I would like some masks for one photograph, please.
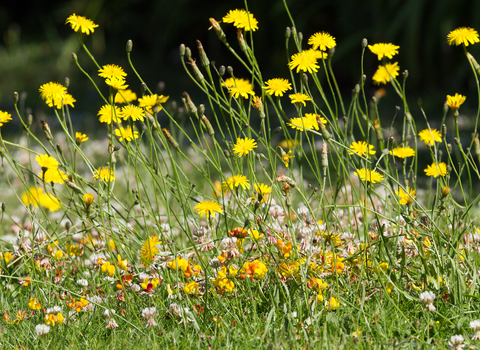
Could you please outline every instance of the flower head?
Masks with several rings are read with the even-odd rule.
[[[359,141],[357,142],[353,142],[349,147],[353,150],[348,150],[349,155],[350,154],[356,154],[361,156],[365,156],[368,158],[372,155],[376,153],[374,149],[374,146],[368,144],[364,141]]]
[[[50,326],[43,324],[38,324],[37,326],[36,324],[35,330],[34,332],[36,336],[41,336],[47,334],[50,330]]]
[[[291,60],[288,64],[289,68],[293,71],[296,67],[296,73],[299,73],[300,71],[312,73],[318,71],[319,66],[317,62],[318,57],[313,50],[305,50],[295,54],[291,56]]]
[[[69,23],[74,31],[77,32],[81,29],[81,32],[86,34],[89,35],[91,31],[93,34],[95,28],[99,26],[96,24],[91,20],[83,16],[77,16],[74,12],[74,14],[68,17],[65,24]]]
[[[359,177],[362,181],[370,182],[371,183],[375,183],[379,182],[383,180],[383,175],[382,175],[378,173],[374,170],[366,169],[367,168],[363,168],[361,169],[357,169],[357,171],[353,174]]]
[[[399,188],[399,190],[395,192],[401,199],[400,202],[401,205],[406,205],[412,203],[413,203],[414,198],[416,198],[415,194],[416,190],[414,189],[410,189],[408,186],[406,192],[401,188]]]
[[[258,200],[262,203],[264,203],[268,197],[269,194],[271,193],[272,189],[271,187],[265,184],[261,183],[262,184],[256,184],[255,183],[254,188],[257,193],[259,198]]]
[[[85,134],[80,133],[82,132],[76,132],[75,137],[76,135],[76,143],[79,144],[80,144],[88,140],[90,138]]]
[[[42,169],[52,169],[50,168],[56,169],[59,165],[58,161],[54,158],[46,154],[42,155],[37,155],[35,158],[35,159]]]
[[[52,195],[44,192],[42,188],[31,187],[28,191],[24,192],[22,196],[22,202],[26,205],[32,204],[35,208],[40,205],[52,211],[56,211],[61,208],[58,199]]]
[[[127,90],[119,90],[115,95],[114,103],[128,103],[133,101],[137,99],[137,97],[136,93],[129,89],[125,89]]]
[[[372,53],[377,55],[378,59],[379,60],[380,60],[384,57],[388,57],[390,59],[396,54],[398,53],[399,46],[389,43],[379,43],[372,45],[368,45],[368,47],[371,51]]]
[[[127,75],[121,67],[117,65],[113,64],[106,64],[108,65],[103,65],[101,69],[98,70],[98,75],[106,79],[109,78],[115,78],[124,79]]]
[[[94,195],[90,193],[85,193],[82,197],[86,206],[88,207],[89,206],[93,203],[94,199]]]
[[[266,89],[266,93],[271,95],[275,94],[275,96],[283,96],[283,95],[287,90],[291,90],[291,83],[289,83],[287,79],[278,78],[274,78],[267,81],[265,83],[266,86],[262,89]]]
[[[232,96],[237,98],[241,96],[248,100],[249,95],[255,95],[254,90],[253,92],[253,87],[250,81],[246,79],[230,77],[230,78],[226,79],[223,86],[228,88],[231,98]]]
[[[319,117],[323,125],[327,124],[327,120],[325,118],[321,117],[320,116],[313,113],[306,113],[304,117],[299,117],[290,119],[290,122],[286,124],[288,125],[294,129],[296,129],[300,131],[304,131],[305,129],[309,130],[316,129],[314,130],[319,130],[318,121],[317,121]]]
[[[415,151],[410,147],[406,146],[408,147],[399,147],[392,149],[389,153],[394,156],[403,159],[407,157],[411,157],[415,155]]]
[[[255,148],[257,147],[257,144],[255,140],[247,137],[243,139],[242,138],[238,138],[234,147],[233,148],[234,153],[238,154],[238,157],[241,157],[243,155],[247,156],[246,155]]]
[[[442,141],[440,133],[435,129],[425,129],[419,132],[420,141],[423,141],[425,145],[429,144],[433,146],[435,141],[441,143]]]
[[[222,187],[223,189],[227,189],[234,190],[232,189],[237,188],[240,186],[244,189],[249,189],[250,185],[246,176],[238,174],[231,177],[229,177],[222,183]]]
[[[214,218],[216,214],[214,213],[217,212],[222,215],[223,211],[219,203],[214,201],[200,201],[194,208],[194,209],[201,217],[206,216],[208,219],[211,215],[213,219]]]
[[[116,106],[107,104],[107,105],[102,106],[97,115],[99,116],[99,122],[104,123],[111,124],[113,120],[114,123],[119,122],[120,113],[121,113],[120,109]]]
[[[376,85],[384,84],[388,83],[391,79],[391,77],[395,78],[397,77],[399,73],[399,69],[398,62],[396,62],[392,64],[390,63],[386,63],[385,66],[378,66],[377,70],[374,74],[372,78],[372,79]]]
[[[59,102],[61,104],[67,94],[67,88],[61,84],[54,82],[50,82],[45,84],[41,85],[40,90],[39,88],[41,98],[51,107],[55,104],[56,106]]]
[[[287,168],[289,167],[289,163],[290,159],[292,159],[296,156],[291,156],[292,151],[290,149],[287,154],[282,155],[282,160],[284,163],[284,164]]]
[[[470,44],[474,44],[480,41],[478,32],[472,28],[466,27],[460,27],[450,32],[447,36],[447,40],[449,45],[454,45],[458,46],[463,44],[463,45],[467,46]]]
[[[119,137],[119,140],[120,142],[124,140],[128,141],[128,142],[138,138],[138,131],[135,130],[130,127],[130,125],[128,125],[127,128],[120,127],[120,128],[115,130],[115,134]]]
[[[464,346],[465,346],[464,341],[464,337],[461,335],[455,335],[451,336],[450,340],[448,343],[449,347],[455,350],[463,350]]]
[[[96,180],[101,179],[106,182],[110,182],[114,181],[116,177],[114,173],[114,170],[109,168],[108,166],[103,166],[105,167],[100,167],[99,169],[95,171],[94,175],[94,179]]]
[[[150,265],[153,261],[154,256],[159,253],[159,248],[157,247],[161,242],[159,241],[159,237],[155,235],[148,238],[144,243],[140,251],[140,256],[143,263],[143,266],[146,267]]]
[[[125,81],[122,77],[109,77],[111,78],[106,78],[105,83],[113,88],[113,89],[118,90],[125,90],[128,86]]]
[[[473,340],[480,340],[480,320],[473,320],[475,321],[471,321],[469,325],[470,329],[471,329],[476,333],[470,338]]]
[[[43,171],[38,174],[40,178],[44,179],[46,183],[64,183],[64,182],[68,177],[64,172],[56,168],[50,168],[45,171]]]
[[[223,17],[223,22],[228,23],[233,23],[234,26],[240,29],[244,29],[246,31],[250,31],[250,30],[254,31],[258,29],[258,21],[254,18],[252,14],[242,9],[235,9],[237,10],[232,10],[228,12],[226,16]]]
[[[318,48],[323,51],[325,51],[336,46],[336,43],[335,38],[328,33],[326,32],[317,32],[310,37],[308,41],[308,45],[312,45],[313,49],[317,49]]]
[[[302,103],[304,107],[306,105],[305,101],[311,101],[312,99],[308,96],[306,94],[300,93],[296,93],[288,96],[291,100],[291,103]]]
[[[0,128],[4,124],[11,120],[12,120],[11,116],[8,112],[0,111]]]
[[[447,95],[447,99],[445,103],[449,106],[454,113],[458,110],[461,105],[465,102],[466,98],[466,96],[461,95],[457,93],[453,96]]]
[[[145,111],[141,108],[137,106],[132,105],[129,105],[122,107],[120,114],[121,117],[126,121],[129,117],[130,118],[134,121],[139,120],[144,121]]]
[[[447,170],[446,165],[444,162],[438,164],[438,166],[435,162],[425,168],[424,170],[427,176],[432,176],[435,178],[439,176],[444,176],[447,174]]]

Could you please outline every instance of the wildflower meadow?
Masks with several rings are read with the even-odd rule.
[[[84,75],[81,83],[96,93],[88,111],[98,117],[101,136],[77,125],[71,115],[77,101],[69,92],[70,80],[36,82],[39,96],[51,111],[41,120],[19,107],[19,93],[13,92],[13,110],[0,111],[1,196],[0,247],[0,346],[4,349],[192,349],[313,348],[344,349],[472,349],[480,347],[480,171],[480,142],[477,134],[480,110],[470,117],[473,127],[465,132],[460,124],[462,105],[467,99],[480,107],[480,66],[468,49],[480,42],[478,31],[468,27],[453,28],[444,40],[465,56],[462,61],[477,84],[439,96],[435,127],[420,105],[407,103],[409,67],[399,67],[402,48],[394,43],[372,43],[358,36],[358,55],[350,60],[358,69],[358,80],[351,82],[351,94],[343,97],[336,78],[335,50],[342,45],[342,37],[324,31],[320,22],[316,33],[303,33],[295,25],[295,15],[284,5],[291,22],[285,24],[285,68],[270,77],[262,73],[263,63],[255,57],[255,35],[263,26],[246,6],[228,11],[223,18],[205,18],[205,28],[232,60],[218,65],[200,41],[178,45],[182,65],[191,82],[173,109],[167,87],[162,95],[154,93],[135,67],[135,44],[129,40],[126,44],[127,67],[90,54],[91,38],[101,25],[79,14],[71,14],[64,23],[81,42],[82,52],[72,53],[73,62]],[[388,116],[377,108],[386,93],[395,96],[397,105]],[[12,120],[20,121],[22,128],[14,133],[1,133]],[[378,61],[377,71],[363,68],[367,55]],[[373,95],[365,87],[373,83],[377,87]],[[83,68],[88,60],[97,68]]]

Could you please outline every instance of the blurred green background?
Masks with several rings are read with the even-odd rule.
[[[81,50],[77,35],[64,22],[70,14],[84,15],[99,25],[94,34],[83,38],[100,65],[114,63],[124,67],[129,74],[128,84],[139,94],[140,88],[127,64],[125,45],[129,38],[134,42],[132,57],[137,70],[153,91],[160,92],[181,103],[181,93],[187,90],[197,104],[207,102],[183,70],[178,55],[178,45],[184,43],[192,48],[193,56],[197,56],[195,40],[200,38],[211,61],[215,61],[217,66],[232,65],[237,77],[246,76],[240,66],[221,44],[213,31],[209,31],[209,16],[219,21],[230,9],[245,8],[244,1],[191,1],[89,0],[58,1],[29,0],[14,2],[3,2],[0,11],[0,109],[10,111],[13,116],[11,97],[14,91],[23,92],[22,110],[32,113],[36,121],[49,118],[51,112],[39,97],[38,88],[48,81],[64,82],[65,76],[70,78],[70,92],[77,100],[73,114],[74,118],[90,128],[97,122],[96,114],[102,103],[89,82],[76,67],[71,59],[71,53],[76,52],[83,67],[95,77],[96,69]],[[461,47],[450,47],[445,40],[448,32],[460,26],[468,26],[480,30],[480,1],[462,0],[405,0],[336,1],[286,0],[297,27],[304,35],[304,49],[309,36],[318,31],[327,31],[337,39],[337,46],[333,66],[342,91],[348,102],[352,89],[360,77],[361,38],[367,38],[370,44],[378,42],[391,42],[400,46],[398,59],[401,70],[409,69],[407,91],[415,119],[423,119],[416,105],[417,98],[421,98],[430,121],[441,118],[443,103],[447,94],[461,93],[468,96],[461,113],[475,112],[478,104],[474,77]],[[255,52],[265,79],[276,77],[289,78],[284,34],[286,26],[291,26],[282,1],[250,0],[247,5],[259,22],[259,29],[255,34]],[[377,88],[371,82],[371,77],[379,64],[375,55],[366,52],[365,71],[368,76],[367,93],[371,97]],[[380,106],[386,117],[395,115],[394,106],[401,102],[388,85],[388,94]],[[238,48],[235,31],[231,24],[222,24],[228,38],[234,48]],[[480,61],[480,44],[469,47],[469,51]],[[19,124],[12,122],[2,133],[18,130]],[[164,90],[158,90],[160,81],[164,83]]]

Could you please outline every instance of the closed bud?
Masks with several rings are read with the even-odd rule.
[[[329,60],[331,57],[332,59],[335,53],[335,47],[333,47],[329,49],[328,52],[328,56]]]
[[[206,116],[204,114],[201,118],[202,122],[206,129],[209,136],[213,138],[214,134],[214,130],[210,122]]]
[[[227,41],[226,40],[226,36],[221,27],[219,23],[213,18],[209,18],[209,20],[212,26],[208,29],[212,29],[213,28],[219,39],[223,42]]]
[[[225,73],[226,69],[227,68],[223,65],[219,67],[218,73],[221,78]]]
[[[444,198],[449,195],[450,191],[450,188],[446,186],[445,185],[442,189],[442,198]]]
[[[362,48],[365,49],[368,45],[368,40],[365,38],[363,38],[361,44]]]
[[[479,139],[478,134],[477,134],[474,139],[474,147],[475,153],[476,153],[479,158],[480,156],[480,143]]]
[[[71,56],[74,61],[75,62],[79,61],[78,60],[76,53],[72,53]]]
[[[1,205],[1,209],[4,213],[6,208],[6,203],[4,202],[2,202]]]
[[[204,104],[200,104],[197,111],[197,115],[200,119],[205,113],[205,106]]]
[[[275,129],[273,133],[273,135],[280,134],[278,133],[282,132],[282,128],[283,127],[279,126],[276,128]]]
[[[448,112],[449,108],[450,107],[446,104],[448,103],[444,103],[443,108],[443,112],[445,116]]]
[[[188,47],[186,47],[185,50],[185,56],[187,60],[190,60],[191,58],[191,49]]]
[[[198,48],[201,65],[204,67],[206,67],[210,65],[210,62],[205,52],[202,44],[199,39],[195,42],[197,43],[197,48]]]
[[[67,232],[69,231],[71,227],[71,223],[70,221],[66,221],[65,226],[65,228]]]
[[[358,84],[356,84],[353,90],[353,94],[357,95],[358,93],[359,95],[360,89],[360,85]]]
[[[445,139],[447,132],[447,128],[446,124],[443,124],[442,127],[442,138]]]
[[[450,154],[452,151],[452,147],[451,143],[448,143],[447,146],[447,148]]]
[[[406,112],[405,116],[408,123],[412,123],[412,114],[411,116],[410,112]]]
[[[322,136],[325,141],[327,141],[331,138],[331,134],[326,130],[325,126],[321,121],[319,116],[317,116],[317,122],[320,128]]]
[[[65,77],[65,87],[67,87],[68,88],[70,83],[70,79],[67,77]]]
[[[141,90],[142,94],[145,94],[148,90],[148,88],[145,82],[142,82],[140,88],[141,86]]]
[[[229,66],[227,66],[227,71],[232,77],[233,75],[233,67]]]
[[[180,44],[179,49],[179,54],[181,58],[182,56],[182,59],[185,55],[185,46],[182,42],[182,44]]]
[[[404,79],[407,79],[409,74],[408,70],[405,70],[402,74]]]
[[[291,30],[290,27],[286,27],[285,34],[285,36],[287,39],[290,38],[291,34]]]
[[[166,138],[171,145],[175,150],[179,151],[179,145],[170,133],[165,127],[162,131],[164,134]]]
[[[158,171],[158,164],[156,162],[152,162],[152,168],[153,170],[157,175]]]
[[[460,148],[462,148],[462,146],[460,140],[460,139],[455,137],[454,140],[455,144]]]
[[[197,114],[197,108],[191,99],[188,93],[186,92],[185,92],[182,94],[185,99],[187,107],[188,107],[189,111],[193,114]]]
[[[328,168],[328,145],[325,141],[322,146],[321,163],[323,168]]]
[[[228,152],[230,151],[226,149],[222,152],[224,152],[225,158],[229,159],[231,156],[230,152]]]
[[[473,56],[469,53],[467,53],[467,56],[468,58],[472,63],[478,75],[479,74],[480,76],[480,66]]]
[[[27,117],[27,127],[30,127],[33,122],[33,115],[31,114],[30,113]]]
[[[133,48],[133,42],[132,40],[128,40],[126,46],[126,51],[127,53],[131,53],[131,52]]]
[[[58,143],[56,144],[56,148],[59,154],[63,157],[63,150],[62,146]]]
[[[302,81],[304,84],[308,84],[308,78],[307,74],[303,73],[302,74]]]
[[[44,132],[45,136],[48,141],[51,141],[53,138],[51,131],[49,127],[48,123],[43,120],[41,120],[42,128]]]
[[[65,184],[72,190],[76,193],[78,194],[83,193],[82,189],[77,186],[73,180],[69,179],[65,180],[64,179]]]
[[[189,63],[191,65],[195,78],[200,82],[204,82],[205,80],[204,76],[203,75],[200,70],[196,64],[195,60],[190,58]]]
[[[13,95],[13,103],[16,105],[17,104],[19,99],[19,95],[18,92],[14,92]]]
[[[303,41],[303,33],[302,32],[298,32],[298,35],[297,36],[300,43]]]
[[[240,29],[238,29],[237,32],[237,40],[239,44],[240,48],[241,51],[243,52],[247,51],[247,46],[244,39],[243,35],[243,31]]]

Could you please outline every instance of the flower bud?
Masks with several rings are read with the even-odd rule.
[[[308,78],[307,74],[303,73],[302,76],[302,81],[304,84],[308,84]]]
[[[279,126],[274,130],[273,135],[279,134],[282,130],[282,128],[283,127]]]
[[[76,62],[78,62],[78,59],[76,53],[72,53],[71,55],[72,59]]]
[[[18,92],[14,92],[13,95],[13,103],[16,105],[17,104],[19,99],[19,95]]]
[[[30,113],[27,117],[27,124],[26,122],[27,127],[30,127],[33,122],[33,115],[31,114]]]
[[[198,48],[201,65],[204,67],[206,67],[210,65],[210,62],[205,52],[202,44],[199,39],[195,42],[197,43],[197,48]]]
[[[185,50],[185,56],[187,60],[190,60],[191,58],[191,49],[188,47],[186,47]]]
[[[408,123],[412,123],[412,114],[411,116],[410,112],[406,112],[405,116]]]
[[[333,57],[335,53],[335,47],[333,47],[329,49],[328,52],[328,57],[329,59],[333,58]]]
[[[467,56],[468,58],[472,63],[478,75],[479,74],[480,76],[480,66],[473,56],[469,53],[467,53]]]
[[[243,52],[247,51],[247,46],[244,39],[243,35],[243,31],[240,29],[238,29],[237,32],[237,40],[239,44],[241,51]]]
[[[450,188],[446,186],[445,185],[442,189],[442,198],[447,197],[450,192]]]
[[[286,27],[285,34],[285,38],[288,38],[286,39],[290,38],[291,34],[291,31],[290,27]]]
[[[368,45],[368,40],[365,38],[363,38],[361,44],[362,48],[365,49]]]
[[[182,44],[180,44],[179,49],[179,54],[182,59],[185,55],[185,46],[182,42]]]
[[[408,70],[405,70],[402,74],[404,79],[407,79],[409,75],[409,74]]]
[[[47,141],[51,141],[53,138],[51,131],[49,127],[48,123],[43,120],[41,120],[42,128],[44,132],[45,136],[47,140]]]
[[[212,29],[213,28],[219,39],[223,42],[227,41],[226,40],[226,36],[223,30],[218,22],[213,18],[209,18],[209,20],[212,26],[208,29]]]
[[[145,94],[148,90],[148,88],[145,82],[142,82],[140,88],[141,86],[141,90],[142,94]]]
[[[297,38],[298,36],[298,41],[301,43],[303,40],[303,33],[302,32],[298,32]]]
[[[442,127],[442,139],[445,139],[447,132],[447,128],[446,124],[443,124]]]
[[[231,66],[227,66],[227,71],[233,78],[233,68]]]
[[[133,44],[132,40],[128,40],[126,46],[126,52],[129,53],[131,52],[133,48]]]
[[[206,116],[204,114],[201,118],[202,122],[206,129],[209,136],[213,138],[214,134],[214,130],[210,122]]]
[[[328,168],[328,145],[325,141],[322,146],[321,163],[323,168]]]
[[[175,150],[179,151],[179,145],[170,133],[165,127],[162,131],[167,139],[171,145]]]
[[[229,159],[231,156],[230,152],[228,152],[230,151],[226,149],[223,151],[224,153],[225,158]]]
[[[326,130],[325,126],[322,122],[319,116],[317,116],[317,122],[320,128],[322,136],[325,141],[327,141],[331,138],[331,134]]]
[[[189,63],[192,67],[192,68],[194,75],[199,82],[203,83],[205,80],[205,79],[203,75],[200,70],[196,64],[195,60],[190,58]]]

